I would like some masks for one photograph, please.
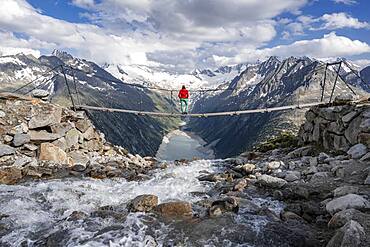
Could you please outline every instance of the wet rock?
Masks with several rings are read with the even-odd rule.
[[[31,141],[40,142],[44,142],[53,141],[59,139],[61,136],[57,134],[46,132],[48,131],[43,130],[41,131],[30,131],[29,133],[30,139]]]
[[[204,181],[213,182],[224,181],[225,179],[223,175],[224,174],[213,173],[215,174],[211,174],[203,175],[199,176],[198,179],[200,181]]]
[[[343,226],[343,227],[339,229],[329,242],[326,247],[339,247],[337,246],[360,247],[365,246],[364,243],[366,236],[364,229],[358,222],[352,220],[348,222]]]
[[[242,191],[247,187],[248,183],[246,179],[239,179],[235,181],[233,188],[234,191]]]
[[[358,210],[354,209],[347,209],[340,211],[333,215],[328,224],[328,227],[333,228],[338,228],[344,226],[345,224],[351,220],[357,220],[363,218],[364,218],[364,214]]]
[[[0,144],[0,157],[6,156],[7,155],[11,155],[15,153],[16,149],[7,145],[3,144]]]
[[[154,210],[160,215],[166,218],[188,218],[192,217],[192,207],[190,203],[182,201],[177,201],[179,202],[170,202],[159,204]]]
[[[370,207],[370,202],[365,199],[361,196],[356,194],[349,194],[332,200],[326,204],[326,210],[332,215],[339,211],[352,208],[361,210],[362,209],[369,209]]]
[[[23,145],[29,142],[30,142],[31,139],[29,135],[27,134],[16,134],[14,137],[12,142],[15,147],[18,147]]]
[[[367,152],[367,147],[365,145],[361,144],[357,144],[353,146],[346,152],[351,156],[351,158],[355,159],[359,159],[364,156]]]
[[[136,212],[148,212],[155,208],[158,204],[158,197],[154,195],[140,195],[130,201],[127,207],[129,211]]]
[[[229,212],[238,213],[239,209],[239,205],[237,199],[233,197],[228,197],[226,198],[212,202],[209,212],[210,217],[216,217],[221,215],[226,212]]]
[[[57,124],[61,122],[62,108],[56,107],[52,107],[51,109],[47,110],[48,109],[43,109],[36,113],[31,119],[28,124],[29,129],[34,129],[49,126],[55,124]]]
[[[349,194],[357,194],[359,192],[359,188],[355,186],[343,186],[336,188],[333,192],[334,197],[339,197]]]
[[[9,185],[18,183],[22,178],[22,173],[20,168],[16,167],[0,167],[0,184],[7,184]]]
[[[76,211],[72,212],[68,217],[67,220],[70,221],[74,221],[83,220],[87,218],[88,216],[89,215],[85,213],[80,211]]]
[[[257,177],[257,182],[262,185],[267,187],[276,188],[281,188],[287,184],[287,181],[283,179],[279,178],[264,174],[265,175],[262,175]]]
[[[60,164],[68,164],[68,161],[67,154],[62,150],[56,146],[50,143],[42,143],[40,147],[40,151],[39,158],[41,160],[54,161]]]

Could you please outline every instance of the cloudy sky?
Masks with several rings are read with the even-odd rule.
[[[258,61],[272,55],[283,57],[292,56],[309,56],[323,59],[339,57],[347,57],[362,65],[370,64],[370,0],[365,0],[0,0],[0,54],[4,55],[20,52],[38,54],[50,54],[53,49],[65,50],[76,56],[88,59],[98,63],[143,64],[180,72],[189,71],[195,68],[217,67],[223,65]]]

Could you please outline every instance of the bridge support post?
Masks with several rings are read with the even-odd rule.
[[[65,70],[63,65],[61,65],[61,68],[64,78],[67,88],[68,92],[70,96],[74,112],[75,110],[76,112],[76,108],[74,100],[71,92],[70,87],[68,83],[68,81],[66,75]]]
[[[342,64],[342,62],[340,62],[338,67],[336,76],[332,90],[329,102],[330,104],[332,101],[332,99],[334,92],[336,86],[340,71]]]

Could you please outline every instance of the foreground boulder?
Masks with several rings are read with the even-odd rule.
[[[192,207],[190,203],[182,201],[177,201],[179,202],[170,202],[159,204],[154,210],[160,215],[166,218],[191,218],[192,216]]]
[[[257,182],[263,186],[274,188],[281,188],[287,184],[287,181],[283,179],[279,178],[264,174],[265,175],[258,176],[257,178]]]
[[[364,247],[365,245],[364,241],[365,243],[366,234],[363,227],[357,222],[352,220],[348,221],[343,227],[339,229],[335,235],[332,238],[328,244],[327,247],[336,247],[340,246],[347,247]]]
[[[334,199],[326,204],[326,210],[332,215],[339,211],[352,208],[355,209],[366,209],[370,208],[370,202],[365,199],[361,196],[356,194],[350,194]]]
[[[154,195],[142,195],[138,196],[132,200],[130,202],[127,207],[129,211],[136,212],[148,212],[150,211],[158,205],[158,197]]]

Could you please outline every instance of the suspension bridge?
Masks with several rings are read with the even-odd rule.
[[[325,69],[323,81],[320,83],[321,87],[321,99],[315,102],[307,103],[299,103],[282,106],[275,106],[262,108],[241,110],[232,111],[212,112],[192,113],[184,114],[172,111],[170,112],[148,111],[142,110],[140,104],[140,110],[134,110],[110,107],[102,105],[96,106],[82,104],[79,95],[75,73],[80,72],[88,74],[88,72],[69,66],[59,65],[49,70],[30,82],[14,90],[13,93],[18,93],[29,86],[34,84],[38,79],[43,79],[43,82],[27,90],[22,94],[29,94],[34,90],[42,88],[45,84],[54,79],[57,75],[61,74],[67,87],[67,90],[74,110],[113,112],[121,113],[134,114],[138,116],[169,117],[197,117],[199,118],[227,116],[238,116],[247,114],[264,113],[283,111],[309,108],[314,106],[327,105],[332,104],[334,93],[339,77],[354,95],[356,93],[340,74],[340,70],[343,66],[347,66],[354,75],[356,75],[363,83],[363,80],[357,72],[352,69],[345,60],[337,62],[319,65],[315,70]],[[144,89],[169,92],[171,95],[171,103],[173,99],[173,93],[178,91],[174,89],[163,88],[152,86],[147,86],[136,84],[126,83],[117,79],[108,78],[97,75],[92,75],[95,77],[100,79],[106,83],[108,82],[119,83],[126,86]],[[325,88],[327,85],[327,72],[330,66],[337,66],[334,84],[331,90],[329,102],[324,102],[324,96]],[[199,93],[203,94],[209,92],[235,90],[235,88],[202,88],[204,89],[191,90],[192,93]],[[72,77],[72,85],[67,78],[67,77],[67,71]],[[49,79],[45,76],[53,72],[56,72]],[[361,104],[361,101],[354,101],[353,104]],[[273,78],[274,74],[270,77]]]

